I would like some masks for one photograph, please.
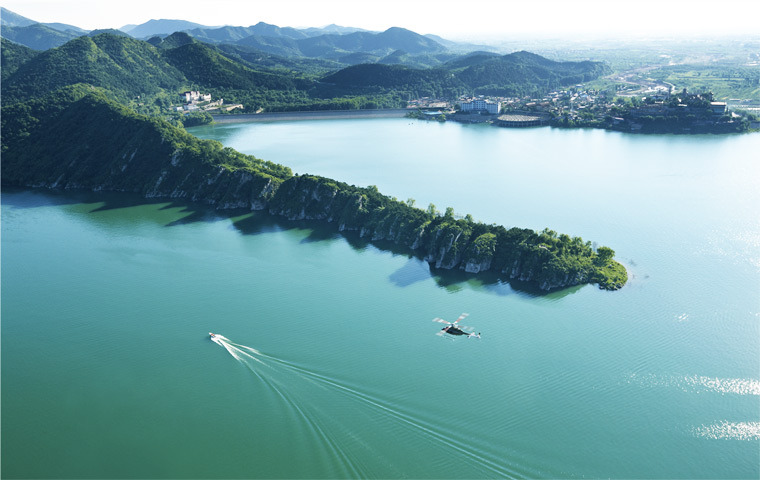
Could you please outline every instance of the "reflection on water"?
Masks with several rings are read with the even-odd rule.
[[[695,436],[711,439],[720,440],[738,440],[747,441],[760,439],[760,422],[734,422],[724,421],[719,423],[710,425],[705,425],[694,428],[693,432]]]

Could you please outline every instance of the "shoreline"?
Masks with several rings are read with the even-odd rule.
[[[410,111],[406,109],[376,109],[374,110],[338,110],[316,111],[273,112],[254,114],[239,114],[211,115],[215,123],[223,124],[232,123],[267,122],[282,121],[313,120],[344,119],[395,118],[402,118]]]

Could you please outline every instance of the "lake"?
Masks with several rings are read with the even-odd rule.
[[[594,130],[515,129],[398,119],[366,119],[213,125],[190,129],[193,134],[290,167],[297,173],[318,174],[360,186],[376,185],[382,193],[406,200],[509,227],[548,228],[613,248],[629,272],[629,284],[612,293],[590,285],[542,294],[499,279],[430,271],[426,263],[404,251],[391,251],[317,223],[287,221],[259,212],[219,212],[184,202],[123,195],[10,189],[2,192],[2,470],[3,478],[600,478],[759,478],[760,466],[760,136],[640,136]],[[437,316],[452,322],[462,313],[482,338],[439,338]],[[227,339],[212,343],[207,332],[220,333]]]

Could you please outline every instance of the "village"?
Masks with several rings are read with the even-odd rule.
[[[740,131],[760,128],[760,123],[755,116],[745,111],[738,112],[730,110],[728,102],[714,102],[711,93],[694,94],[686,91],[674,92],[673,86],[660,86],[647,91],[645,96],[640,97],[623,93],[611,95],[607,92],[586,88],[580,84],[568,89],[553,91],[542,97],[495,97],[482,95],[458,98],[456,102],[426,97],[409,101],[407,109],[418,112],[417,117],[438,120],[450,120],[465,123],[488,123],[503,127],[525,127],[545,125],[560,127],[592,127],[631,132],[663,132],[676,133]]]

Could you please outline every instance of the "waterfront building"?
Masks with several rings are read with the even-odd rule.
[[[498,114],[501,107],[501,102],[493,102],[489,100],[481,98],[475,98],[466,102],[464,101],[460,102],[460,108],[462,112],[485,112],[491,114]]]

